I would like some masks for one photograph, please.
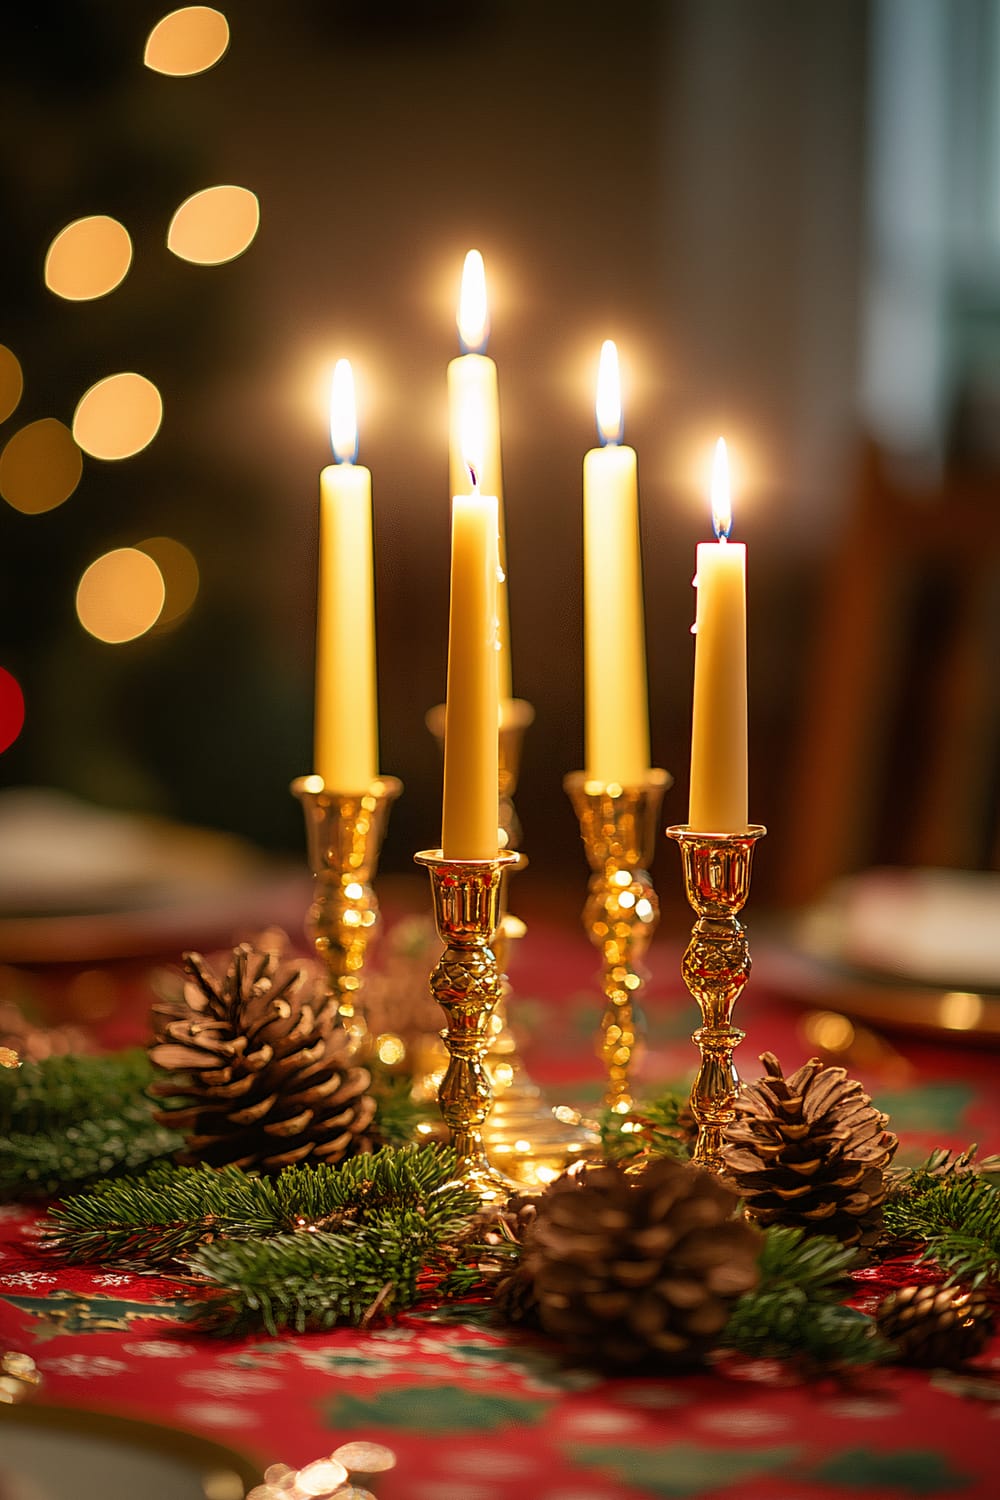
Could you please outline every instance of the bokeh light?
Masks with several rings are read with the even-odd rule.
[[[51,510],[64,502],[75,490],[81,477],[83,464],[80,450],[68,428],[55,418],[43,418],[27,425],[12,436],[0,455],[0,493],[13,508],[25,514],[39,514]]]
[[[207,6],[188,6],[168,14],[154,26],[147,39],[143,61],[149,69],[171,76],[189,76],[205,71],[220,60],[228,48],[230,37],[228,22],[221,12]]]
[[[134,639],[146,633],[157,622],[165,601],[164,581],[157,563],[145,552],[134,548],[119,548],[102,555],[88,566],[81,578],[76,595],[77,615],[85,630],[102,642],[116,644]]]
[[[251,191],[235,185],[219,185],[202,190],[185,200],[176,211],[169,227],[167,240],[168,248],[179,257],[195,264],[214,265],[230,261],[244,252],[252,242],[259,228],[260,214],[258,199]]]
[[[93,457],[108,460],[119,460],[136,454],[148,445],[159,431],[163,410],[161,396],[156,386],[144,376],[131,372],[111,375],[92,386],[80,400],[73,418],[73,435],[80,448]]]
[[[88,300],[106,295],[122,282],[132,262],[132,242],[127,230],[119,221],[104,215],[95,215],[73,221],[55,236],[45,256],[44,281],[51,291],[67,300]]]
[[[164,536],[156,536],[137,543],[137,548],[152,558],[159,568],[165,588],[165,602],[156,623],[157,631],[163,630],[176,622],[190,610],[198,594],[200,578],[197,562],[189,548],[175,539]]]
[[[23,392],[23,376],[20,363],[14,353],[6,346],[0,344],[0,422],[6,420],[16,408]]]
[[[0,666],[0,754],[11,746],[18,737],[24,724],[25,708],[23,693],[19,683],[8,670]]]

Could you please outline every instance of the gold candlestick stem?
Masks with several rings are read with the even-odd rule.
[[[731,1023],[734,1007],[748,980],[752,964],[746,932],[737,917],[748,897],[755,843],[767,832],[762,825],[750,825],[744,833],[722,835],[697,833],[684,824],[666,828],[666,834],[680,845],[686,894],[697,917],[682,963],[682,974],[687,987],[701,1009],[703,1024],[692,1036],[701,1053],[701,1064],[691,1092],[691,1108],[699,1128],[694,1158],[700,1165],[718,1173],[721,1169],[722,1126],[734,1116],[733,1105],[741,1084],[733,1057],[735,1047],[744,1039],[744,1032]]]
[[[428,869],[432,887],[436,927],[446,947],[430,977],[431,992],[444,1011],[447,1023],[443,1036],[449,1061],[439,1088],[439,1103],[457,1156],[456,1179],[488,1203],[505,1197],[517,1186],[490,1164],[481,1134],[492,1100],[492,1089],[483,1061],[488,1041],[489,1022],[501,993],[502,977],[491,943],[499,922],[500,895],[504,874],[517,866],[521,857],[514,851],[501,851],[494,860],[461,861],[446,859],[439,850],[418,852],[414,860]]]
[[[491,1019],[485,1061],[493,1094],[493,1105],[483,1133],[489,1153],[526,1187],[539,1187],[554,1179],[564,1168],[582,1156],[598,1153],[600,1136],[567,1106],[551,1107],[524,1065],[517,1038],[508,1021],[508,1002],[514,998],[506,978]],[[502,702],[499,735],[499,824],[509,850],[520,847],[521,827],[513,800],[517,788],[525,733],[534,719],[534,707],[524,699],[509,699]],[[520,919],[508,912],[509,872],[505,872],[500,886],[499,923],[492,943],[501,971],[507,968],[506,955],[511,945],[524,936],[526,929]],[[433,736],[443,745],[445,704],[429,709],[425,720]],[[526,868],[527,858],[522,854],[519,870]]]
[[[589,780],[584,772],[572,772],[563,782],[578,817],[586,855],[592,872],[582,919],[586,932],[602,958],[602,986],[606,1004],[601,1024],[600,1049],[608,1077],[605,1104],[617,1113],[626,1114],[634,1105],[629,1072],[641,1033],[641,1015],[637,1001],[645,975],[640,963],[659,920],[659,903],[646,867],[651,863],[661,802],[672,779],[665,770],[653,768],[644,784],[628,787]]]
[[[291,789],[304,808],[308,855],[314,878],[314,897],[306,921],[306,933],[326,968],[341,1022],[359,1045],[367,1038],[367,1028],[361,994],[366,953],[379,925],[378,901],[372,884],[391,806],[402,790],[402,783],[391,775],[375,779],[364,792],[342,793],[327,788],[319,776],[306,776],[293,781]]]

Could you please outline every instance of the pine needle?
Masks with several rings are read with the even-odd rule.
[[[610,1161],[629,1161],[641,1156],[667,1155],[680,1160],[690,1159],[692,1149],[691,1137],[681,1118],[689,1103],[688,1091],[671,1088],[664,1091],[653,1099],[638,1104],[624,1116],[608,1109],[603,1112],[599,1126],[603,1157]]]
[[[954,1159],[946,1152],[934,1152],[923,1165],[896,1178],[884,1211],[885,1230],[897,1238],[923,1244],[922,1259],[934,1262],[949,1274],[950,1279],[974,1286],[1000,1280],[1000,1191],[988,1174],[996,1159],[977,1164],[975,1146]]]
[[[834,1239],[807,1235],[803,1229],[772,1227],[766,1230],[760,1258],[761,1281],[756,1289],[743,1295],[735,1306],[722,1337],[723,1345],[748,1355],[799,1359],[813,1370],[870,1363],[885,1357],[887,1350],[871,1319],[841,1303],[850,1286],[848,1272],[858,1259],[853,1249],[846,1249]]]
[[[232,1166],[221,1169],[159,1165],[139,1179],[112,1179],[98,1184],[91,1192],[65,1201],[50,1212],[47,1244],[66,1261],[149,1266],[183,1259],[199,1247],[217,1240],[262,1240],[286,1234],[351,1233],[377,1218],[415,1213],[438,1234],[442,1220],[449,1226],[455,1213],[470,1215],[479,1207],[475,1197],[448,1186],[454,1167],[454,1153],[430,1147],[408,1146],[350,1159],[341,1165],[291,1166],[274,1177],[258,1177]]]
[[[227,1335],[261,1326],[272,1335],[286,1329],[302,1332],[344,1325],[361,1327],[414,1306],[430,1282],[443,1279],[461,1252],[450,1248],[469,1220],[469,1195],[457,1187],[443,1190],[433,1216],[416,1209],[384,1208],[349,1235],[324,1232],[288,1234],[261,1241],[220,1240],[197,1251],[188,1260],[190,1269],[213,1284],[216,1290],[204,1304],[200,1319],[204,1328]]]
[[[95,1179],[117,1174],[137,1172],[177,1150],[182,1137],[154,1122],[151,1105],[142,1092],[153,1073],[144,1052],[137,1050],[109,1056],[56,1056],[40,1062],[28,1062],[14,1070],[0,1069],[0,1201],[49,1197],[79,1189]]]
[[[123,1105],[135,1102],[152,1076],[152,1068],[143,1050],[135,1049],[107,1056],[71,1055],[55,1056],[38,1062],[26,1061],[18,1069],[0,1070],[0,1136],[14,1132],[31,1133],[50,1132],[84,1118],[109,1118]]]

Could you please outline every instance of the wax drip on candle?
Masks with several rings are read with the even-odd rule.
[[[468,252],[463,267],[457,321],[460,345],[463,354],[484,354],[487,348],[490,330],[490,323],[486,290],[484,260],[480,252],[474,249]]]
[[[607,339],[602,345],[599,362],[595,411],[598,435],[602,446],[616,446],[622,443],[624,436],[624,426],[618,354],[615,342]]]
[[[717,441],[714,453],[711,490],[713,525],[716,538],[721,544],[728,541],[732,525],[732,516],[728,454],[725,441],[721,436]]]
[[[357,460],[359,444],[353,374],[350,362],[346,359],[338,359],[335,365],[332,382],[330,410],[330,432],[334,461],[338,464],[354,464]]]

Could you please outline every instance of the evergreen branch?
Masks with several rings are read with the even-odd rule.
[[[179,1135],[153,1122],[149,1107],[140,1102],[110,1117],[83,1119],[56,1132],[38,1134],[16,1131],[0,1137],[0,1201],[50,1199],[68,1191],[78,1191],[96,1179],[139,1172],[175,1152],[183,1142]]]
[[[56,1132],[83,1119],[110,1118],[126,1106],[135,1105],[154,1073],[144,1050],[133,1049],[125,1052],[108,1055],[68,1055],[54,1056],[39,1062],[25,1061],[18,1069],[0,1070],[0,1137],[12,1133],[35,1134]]]
[[[261,1327],[273,1335],[286,1328],[302,1333],[341,1325],[364,1326],[377,1316],[400,1312],[417,1301],[417,1286],[426,1248],[424,1238],[405,1233],[400,1223],[388,1216],[350,1237],[321,1232],[311,1235],[283,1235],[264,1241],[225,1240],[202,1248],[189,1258],[190,1269],[213,1284],[213,1293],[202,1306],[200,1321],[204,1329],[228,1335]]]
[[[214,1285],[212,1293],[201,1306],[199,1318],[206,1330],[228,1334],[262,1328],[273,1335],[286,1328],[301,1332],[345,1325],[360,1327],[413,1306],[432,1285],[439,1292],[472,1291],[483,1279],[477,1263],[481,1247],[468,1241],[469,1222],[480,1206],[477,1197],[446,1178],[425,1201],[404,1205],[388,1199],[366,1217],[359,1214],[347,1233],[321,1229],[249,1241],[225,1237],[201,1247],[188,1258],[188,1268]],[[451,1154],[423,1150],[440,1162],[446,1157],[448,1173],[455,1169]]]
[[[144,1051],[135,1050],[111,1056],[57,1056],[9,1071],[0,1069],[0,1200],[50,1198],[67,1191],[77,1191],[97,1178],[139,1171],[177,1150],[182,1137],[154,1122],[151,1105],[142,1092],[153,1073]]]
[[[972,1176],[984,1176],[990,1179],[1000,1173],[1000,1156],[994,1155],[978,1159],[978,1145],[972,1144],[957,1155],[944,1147],[933,1150],[924,1162],[913,1168],[894,1169],[889,1172],[887,1180],[889,1202],[916,1198],[950,1180]]]
[[[949,1273],[950,1279],[976,1285],[1000,1280],[1000,1191],[989,1178],[968,1167],[976,1152],[974,1148],[954,1162],[941,1162],[939,1152],[897,1184],[883,1209],[886,1231],[900,1239],[923,1243],[922,1259],[933,1261]]]
[[[48,1244],[64,1259],[74,1262],[97,1260],[110,1264],[156,1264],[182,1258],[211,1240],[266,1239],[291,1233],[352,1233],[371,1223],[399,1222],[414,1216],[435,1235],[446,1234],[456,1214],[469,1218],[479,1206],[475,1197],[448,1184],[454,1169],[454,1153],[430,1147],[410,1146],[352,1158],[336,1167],[327,1164],[290,1166],[273,1178],[253,1176],[232,1165],[226,1168],[158,1166],[139,1179],[100,1182],[91,1193],[64,1201],[50,1212]]]
[[[741,1296],[732,1311],[721,1340],[724,1346],[749,1355],[800,1359],[810,1366],[826,1368],[875,1362],[885,1357],[888,1352],[871,1319],[843,1305],[841,1300],[850,1285],[847,1273],[856,1261],[855,1252],[826,1237],[808,1236],[803,1229],[772,1227],[766,1230],[760,1257],[761,1280],[756,1289]]]
[[[603,1113],[599,1125],[602,1153],[606,1160],[624,1162],[643,1155],[649,1156],[666,1155],[682,1160],[690,1158],[692,1149],[690,1132],[683,1118],[689,1102],[687,1090],[667,1089],[653,1100],[636,1105],[625,1117],[607,1108]]]
[[[413,1141],[418,1132],[418,1126],[426,1124],[441,1125],[441,1117],[437,1106],[425,1105],[413,1099],[413,1080],[407,1077],[390,1075],[376,1065],[369,1064],[372,1080],[369,1092],[376,1101],[377,1109],[373,1125],[381,1141],[390,1146],[401,1147]]]

